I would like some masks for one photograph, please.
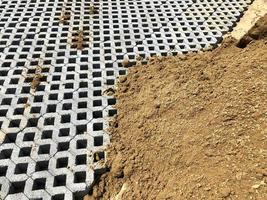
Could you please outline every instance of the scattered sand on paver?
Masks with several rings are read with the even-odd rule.
[[[111,145],[108,150],[107,155],[109,172],[103,175],[93,189],[91,196],[87,196],[86,199],[119,199],[123,200],[140,199],[267,199],[267,65],[267,37],[257,41],[252,41],[244,48],[235,47],[237,40],[227,38],[219,48],[209,52],[165,58],[154,58],[145,66],[137,66],[130,68],[127,77],[121,77],[116,93],[118,114],[110,123]]]

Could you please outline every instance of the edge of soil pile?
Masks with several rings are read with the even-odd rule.
[[[267,14],[255,24],[255,26],[239,41],[228,37],[218,48],[212,51],[169,57],[157,57],[150,60],[148,65],[140,65],[130,68],[127,76],[120,77],[118,87],[116,92],[118,115],[110,121],[110,127],[111,143],[107,151],[107,167],[109,171],[100,178],[91,192],[85,199],[112,199],[116,200],[131,199],[267,199],[267,90]]]

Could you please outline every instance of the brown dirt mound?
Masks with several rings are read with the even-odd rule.
[[[137,66],[129,69],[128,77],[121,77],[116,96],[118,100],[117,107],[119,114],[111,123],[110,133],[112,138],[110,147],[107,155],[110,172],[102,176],[98,184],[92,191],[91,199],[113,199],[119,200],[142,199],[146,200],[163,199],[267,199],[267,90],[267,39],[252,42],[245,49],[237,48],[234,40],[228,38],[220,47],[213,51],[167,58],[153,58],[147,66]]]

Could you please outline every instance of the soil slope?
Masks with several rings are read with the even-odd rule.
[[[110,125],[111,145],[107,153],[109,172],[102,176],[97,185],[93,190],[90,199],[120,199],[127,200],[182,199],[267,199],[267,38],[256,41],[252,41],[244,48],[235,47],[236,41],[228,38],[220,47],[213,51],[166,58],[154,58],[145,66],[137,66],[130,68],[127,77],[121,77],[116,93],[118,114]]]

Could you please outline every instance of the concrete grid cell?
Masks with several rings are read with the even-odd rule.
[[[80,199],[89,189],[93,183],[95,175],[104,172],[105,149],[110,139],[106,130],[108,126],[108,119],[118,113],[113,107],[116,102],[115,98],[107,95],[105,91],[116,84],[117,77],[127,73],[123,63],[127,60],[128,66],[135,64],[137,59],[144,64],[149,56],[163,56],[189,52],[216,46],[222,39],[223,35],[232,29],[253,0],[100,0],[96,1],[86,0],[1,0],[0,5],[0,137],[0,199],[49,199],[53,200]]]

